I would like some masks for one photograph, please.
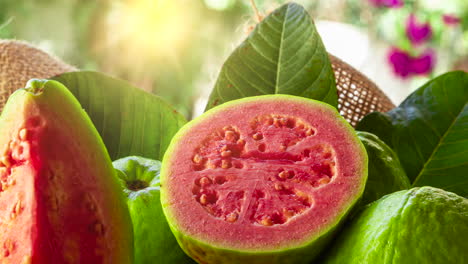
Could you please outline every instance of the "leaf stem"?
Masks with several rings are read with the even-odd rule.
[[[257,22],[260,23],[262,19],[262,17],[256,5],[255,0],[250,0],[251,5],[253,9],[257,19]]]

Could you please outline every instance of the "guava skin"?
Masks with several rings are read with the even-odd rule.
[[[322,263],[319,261],[311,261],[309,260],[320,254],[330,243],[335,235],[336,231],[341,228],[341,224],[332,229],[326,234],[316,240],[313,247],[306,247],[289,250],[258,253],[260,252],[239,252],[234,250],[212,247],[183,234],[174,229],[172,229],[179,243],[184,251],[200,264],[213,264],[236,263],[261,264],[270,264],[274,263],[281,264],[314,263]]]
[[[184,253],[179,246],[167,223],[162,211],[160,200],[160,183],[159,178],[161,162],[156,160],[147,159],[142,157],[132,156],[117,160],[113,162],[114,167],[121,182],[123,190],[127,197],[127,202],[132,220],[134,233],[135,263],[140,264],[165,263],[176,263],[187,264],[195,262]]]
[[[465,240],[468,235],[468,200],[453,193],[431,187],[421,187],[392,193],[368,205],[348,223],[344,230],[335,240],[323,261],[328,264],[341,263],[357,264],[376,263],[388,264],[393,263],[409,264],[418,263],[451,264],[468,263],[468,245]]]
[[[245,98],[228,102],[209,110],[199,117],[186,124],[174,137],[163,158],[161,173],[161,201],[165,215],[170,227],[181,247],[185,252],[199,263],[241,263],[264,264],[287,263],[312,263],[329,243],[339,229],[362,195],[367,177],[367,166],[368,158],[364,147],[352,128],[339,114],[335,108],[322,102],[295,96],[283,95],[265,95]],[[190,168],[183,167],[186,159],[181,159],[180,152],[191,153],[196,147],[187,148],[187,144],[197,144],[198,140],[193,137],[203,137],[204,133],[200,134],[197,129],[203,126],[200,130],[210,133],[218,127],[223,128],[231,126],[243,126],[236,123],[230,123],[232,119],[239,120],[226,115],[223,111],[242,113],[246,116],[245,123],[249,124],[249,117],[253,119],[258,115],[263,115],[267,108],[268,114],[292,116],[291,118],[303,118],[302,113],[307,109],[317,115],[325,116],[340,126],[340,131],[352,140],[354,154],[346,156],[357,163],[360,168],[353,171],[350,176],[357,178],[353,185],[353,195],[347,199],[346,207],[337,212],[336,218],[324,220],[327,226],[320,231],[315,237],[311,238],[307,236],[307,240],[298,245],[280,248],[269,248],[241,249],[216,245],[207,242],[185,233],[181,229],[174,213],[174,198],[179,196],[171,193],[171,184],[185,186],[175,181],[170,182],[176,175],[175,170],[177,166],[182,166],[182,171],[189,175]],[[210,227],[205,221],[217,221],[197,218],[199,223],[205,223],[205,226]],[[196,200],[192,197],[190,201],[179,199],[179,203],[183,204]],[[196,162],[196,158],[187,160],[188,164]],[[258,106],[263,103],[270,106],[263,108]],[[226,229],[226,233],[234,234],[235,232]],[[246,135],[249,131],[241,131],[241,135]],[[189,196],[194,191],[187,188]],[[183,180],[191,185],[190,179]],[[216,230],[223,230],[220,225]],[[251,115],[250,109],[255,109]],[[288,109],[294,109],[294,114]],[[281,110],[276,109],[280,104]],[[214,124],[213,117],[218,123]],[[187,215],[194,214],[187,211]],[[343,142],[340,146],[346,146]]]
[[[378,199],[387,194],[402,190],[411,188],[410,182],[395,152],[374,134],[358,131],[357,134],[366,149],[369,158],[368,169],[368,178],[363,196],[360,202],[363,206]]]

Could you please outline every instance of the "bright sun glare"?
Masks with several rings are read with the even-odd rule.
[[[122,48],[121,52],[126,52],[128,56],[133,57],[134,59],[151,57],[156,58],[169,57],[177,53],[183,46],[184,38],[188,33],[191,26],[188,20],[189,13],[184,11],[188,8],[182,4],[180,0],[128,0],[120,2],[114,6],[109,18],[110,34],[110,38],[119,43],[118,45]]]

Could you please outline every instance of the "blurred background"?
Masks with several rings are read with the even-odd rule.
[[[0,38],[14,38],[28,41],[48,52],[81,69],[101,71],[126,80],[138,87],[163,97],[188,118],[198,114],[213,86],[222,64],[230,53],[248,34],[257,21],[249,0],[0,0]],[[296,0],[310,12],[328,51],[360,70],[372,80],[397,104],[411,92],[430,78],[445,72],[456,69],[468,70],[468,0]],[[264,16],[287,1],[272,0],[255,0],[259,10]]]

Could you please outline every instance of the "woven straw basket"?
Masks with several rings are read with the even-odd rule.
[[[25,86],[26,82],[32,78],[49,78],[65,72],[75,71],[77,69],[46,53],[24,42],[5,40],[0,40],[0,113],[11,92],[17,89]],[[348,64],[330,54],[330,58],[336,79],[338,94],[339,111],[351,125],[355,126],[359,120],[367,114],[374,111],[386,112],[394,107],[394,106],[387,96],[371,81],[368,78]]]
[[[59,59],[52,56],[43,51],[38,49],[23,41],[9,40],[0,40],[0,112],[1,112],[10,94],[17,89],[25,87],[27,81],[33,78],[49,78],[65,72],[75,71],[77,69],[63,62]]]

